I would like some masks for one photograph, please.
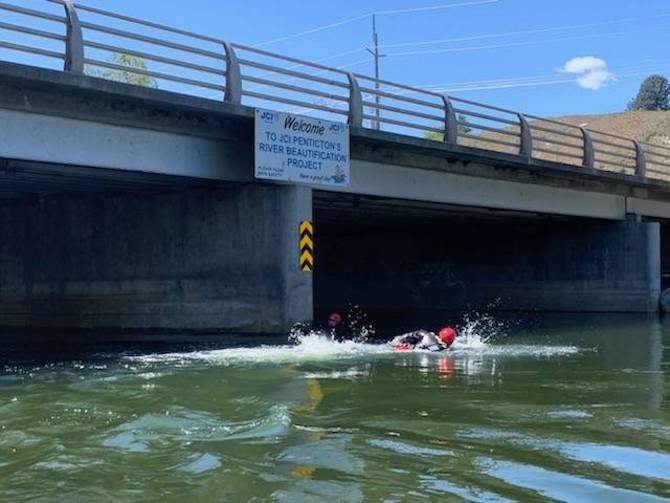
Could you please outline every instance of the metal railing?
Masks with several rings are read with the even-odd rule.
[[[347,122],[354,127],[375,127],[400,134],[419,136],[452,145],[516,155],[526,160],[536,159],[557,162],[590,170],[608,171],[670,181],[670,147],[643,142],[558,121],[446,95],[412,86],[371,77],[168,26],[65,0],[44,0],[44,8],[39,10],[0,1],[0,58],[39,66],[54,67],[54,61],[64,71],[120,80],[141,85],[155,85],[168,90],[210,98],[228,103],[270,108]],[[13,33],[12,41],[2,34]]]

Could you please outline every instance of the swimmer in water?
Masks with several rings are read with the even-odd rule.
[[[289,338],[289,342],[295,343],[299,343],[301,337],[312,335],[327,337],[335,341],[341,342],[347,338],[342,323],[343,319],[342,315],[336,312],[329,313],[325,327],[310,324],[306,322],[294,324],[290,331]]]
[[[448,326],[439,330],[438,334],[425,330],[418,330],[394,337],[388,344],[394,349],[399,350],[409,350],[418,349],[432,351],[442,351],[448,349],[454,342],[457,334],[454,328]]]
[[[342,315],[336,312],[333,312],[328,315],[327,324],[328,330],[331,336],[334,340],[338,340],[338,332],[341,332],[343,319]]]
[[[327,337],[336,342],[341,342],[350,341],[360,343],[364,343],[375,336],[375,329],[373,324],[368,321],[368,315],[359,305],[349,304],[344,315],[335,311],[330,313],[326,319],[325,325],[318,325],[307,322],[297,323],[290,329],[289,342],[294,343],[300,343],[301,338],[305,336],[312,335]]]

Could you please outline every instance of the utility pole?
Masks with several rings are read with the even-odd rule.
[[[379,59],[385,56],[385,55],[379,53],[378,35],[376,29],[376,14],[372,13],[372,35],[373,49],[367,48],[365,49],[373,55],[375,64],[375,106],[375,116],[376,118],[372,125],[372,129],[380,130],[380,101],[379,90],[380,86],[379,81]]]

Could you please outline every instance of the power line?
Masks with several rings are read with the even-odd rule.
[[[513,77],[502,79],[495,79],[461,82],[438,84],[416,85],[417,88],[439,93],[442,92],[460,92],[476,90],[498,89],[539,85],[559,84],[566,83],[572,83],[576,81],[578,77],[567,78],[563,75],[546,74],[542,75],[519,77]],[[625,78],[642,75],[654,70],[656,66],[670,62],[670,60],[659,60],[647,63],[634,65],[630,65],[616,69],[611,69],[610,72],[616,78]]]
[[[412,51],[388,54],[388,56],[409,56],[417,54],[429,54],[451,52],[459,52],[524,46],[537,45],[548,43],[560,42],[570,40],[576,40],[606,36],[615,36],[625,34],[627,32],[614,32],[607,34],[601,34],[583,35],[575,37],[562,37],[558,38],[533,41],[518,42],[502,44],[495,44],[479,46],[462,47],[421,51]],[[373,60],[370,58],[366,58],[332,68],[336,70],[344,69],[364,63]],[[280,82],[285,83],[292,82],[299,79],[295,76]],[[327,73],[324,69],[310,74],[316,76]],[[572,82],[576,79],[567,79],[563,78],[563,82]],[[303,65],[297,64],[289,68],[296,68]],[[262,84],[258,87],[266,87],[267,85]],[[495,88],[501,88],[504,83],[500,83],[500,87]],[[408,93],[403,92],[398,94],[400,95]],[[379,80],[376,76],[375,83]]]
[[[490,90],[512,88],[528,87],[574,83],[579,79],[577,78],[572,78],[568,79],[564,78],[558,78],[523,82],[493,85],[474,86],[465,88],[435,88],[430,90],[437,92],[442,92],[446,93],[455,92],[463,92],[485,90]],[[637,71],[639,72],[620,73],[614,74],[616,79],[621,79],[634,77],[647,74],[648,71]]]
[[[606,22],[545,28],[517,31],[454,38],[446,39],[438,39],[423,41],[410,42],[391,44],[383,44],[379,48],[392,48],[439,44],[440,43],[448,43],[507,37],[522,35],[546,33],[557,31],[564,31],[576,29],[589,28],[627,23],[633,21],[641,21],[666,17],[670,16],[670,13],[649,17],[635,17]]]
[[[439,9],[495,3],[499,0],[483,0],[483,1],[435,6],[382,11],[372,14],[372,33],[373,49],[367,48],[365,49],[371,53],[374,59],[374,86],[375,90],[374,97],[375,104],[374,111],[375,120],[371,123],[372,129],[380,130],[381,112],[380,79],[380,69],[379,65],[380,59],[386,56],[386,54],[381,54],[379,48],[378,33],[376,27],[376,19],[377,15],[391,15],[431,11]]]
[[[393,53],[389,56],[402,56],[413,55],[414,53],[421,54],[443,52],[454,52],[533,45],[579,39],[626,34],[623,32],[614,32],[616,33],[587,35],[576,37],[564,37],[537,41],[517,42],[509,44],[497,44],[481,46],[441,49],[426,51],[413,51],[405,53]],[[520,87],[522,83],[513,82],[515,79],[495,79],[491,81],[476,81],[470,82],[478,87],[470,88],[458,87],[468,83],[460,83],[437,85],[434,87],[444,87],[440,92],[467,91],[471,90],[496,89],[511,87]],[[333,67],[334,71],[348,68],[372,61],[370,57],[341,65]],[[318,62],[338,56],[352,54],[360,51],[358,50],[350,50],[348,51],[316,60]],[[544,85],[554,83],[551,76],[548,80],[541,80],[541,83],[533,84],[526,82],[524,86],[535,85]],[[566,83],[573,82],[577,79],[567,79],[555,75],[556,83]],[[298,80],[295,76],[280,82],[287,83]],[[311,74],[317,76],[327,72],[324,69]],[[304,65],[300,64],[289,66],[289,69],[297,68]],[[430,85],[416,87],[428,89]],[[548,76],[538,76],[538,80]],[[407,94],[407,92],[401,92],[397,95]],[[214,94],[208,91],[206,95]],[[529,79],[534,77],[526,77],[523,79]],[[259,87],[266,87],[266,85],[259,85]]]
[[[387,48],[408,47],[412,46],[429,45],[441,43],[448,43],[498,38],[530,34],[536,34],[570,30],[575,29],[589,28],[619,24],[635,21],[641,21],[666,17],[670,17],[670,13],[666,13],[651,17],[634,17],[605,22],[545,28],[489,34],[485,34],[473,36],[453,38],[391,44],[379,44],[380,49]],[[313,60],[314,63],[319,63],[358,53],[364,50],[363,48],[357,48],[329,55]],[[306,65],[305,64],[294,64],[287,69],[296,69]],[[344,67],[333,67],[339,69]]]
[[[417,86],[418,88],[433,91],[437,91],[445,89],[453,90],[460,89],[466,90],[470,88],[481,86],[503,86],[511,84],[520,84],[541,81],[545,81],[553,79],[558,80],[566,80],[565,76],[550,74],[546,74],[544,75],[522,77],[515,77],[503,79],[496,79],[476,81],[452,83],[423,85]],[[574,80],[572,77],[570,80]]]
[[[495,79],[488,81],[474,81],[466,83],[459,83],[439,85],[416,86],[426,88],[435,87],[437,92],[465,91],[558,84],[575,82],[575,78],[566,79],[563,75],[547,76],[524,77],[513,79]],[[378,45],[376,47],[405,47],[410,46],[504,37],[592,27],[619,24],[633,21],[653,19],[670,16],[670,14],[661,14],[651,17],[635,17],[603,22],[561,27],[555,27],[494,34],[487,34],[468,37],[396,44]],[[585,38],[603,35],[589,35],[577,37],[565,37],[554,39],[530,41],[459,48],[450,48],[422,51],[409,51],[390,54],[396,56],[408,56],[416,54],[423,54],[467,51],[533,45]],[[482,2],[471,2],[464,4],[450,4],[428,8],[407,9],[410,11],[433,10],[438,7],[445,8],[494,2],[489,0]],[[366,14],[307,31],[311,33],[335,25],[337,26],[373,15]],[[353,49],[318,59],[314,62],[320,62],[357,53],[363,49]],[[334,69],[342,69],[372,61],[369,58],[334,67]],[[617,74],[623,78],[640,75],[640,73]],[[388,14],[401,13],[396,11],[382,11]],[[619,35],[623,33],[619,32],[606,35]],[[289,68],[296,68],[304,65],[299,64]],[[292,38],[302,34],[295,34]],[[319,71],[315,75],[325,72]],[[293,78],[287,81],[297,80]]]
[[[387,55],[391,57],[408,56],[426,54],[434,54],[454,52],[460,52],[502,48],[538,45],[547,43],[594,38],[605,36],[622,35],[627,32],[615,32],[617,33],[584,35],[576,37],[564,37],[553,39],[548,39],[532,41],[514,42],[502,44],[498,44],[475,46],[451,48],[431,49],[415,51],[409,51],[390,53]]]
[[[373,49],[366,48],[373,56],[375,72],[375,90],[379,92],[379,59],[387,55],[379,53],[378,34],[376,28],[376,15],[392,15],[440,10],[450,8],[497,3],[500,0],[479,0],[474,1],[404,9],[389,10],[365,14],[308,30],[255,45],[257,47],[291,39],[350,23],[368,17],[372,17],[372,25]],[[375,95],[376,108],[375,106],[375,114],[377,118],[373,125],[374,128],[379,129],[380,103],[380,97],[378,92]],[[351,50],[316,60],[318,62],[355,53],[360,50]],[[363,61],[337,66],[336,69],[341,69],[356,65]],[[291,69],[300,67],[305,65],[298,64],[291,66]],[[318,71],[312,75],[319,75],[325,71]],[[296,80],[294,77],[285,82]]]
[[[368,18],[371,14],[367,13],[365,14],[350,18],[337,22],[325,25],[301,32],[273,39],[260,43],[254,44],[253,47],[261,47],[297,38],[303,36],[315,33],[354,22],[359,20]]]
[[[500,38],[520,35],[546,33],[552,32],[612,25],[625,23],[633,21],[642,21],[661,18],[670,16],[669,13],[646,17],[633,17],[604,22],[544,28],[529,30],[507,32],[454,38],[391,44],[382,44],[377,46],[381,49],[386,48],[405,47],[436,44],[488,39],[495,38]],[[319,63],[358,53],[364,49],[352,49],[319,58],[312,62]],[[287,69],[295,69],[304,66],[304,64],[294,64]],[[346,68],[348,65],[333,67],[336,69]],[[452,52],[457,52],[460,48],[454,48]],[[471,50],[468,47],[463,50]]]
[[[377,11],[376,14],[381,15],[391,15],[407,13],[422,12],[431,11],[464,6],[480,5],[485,4],[497,3],[500,0],[479,0],[481,1],[467,2],[455,4],[447,4],[432,6],[413,8],[402,9],[381,11]]]
[[[259,43],[253,45],[253,47],[261,47],[315,33],[332,28],[337,27],[370,17],[374,17],[376,13],[367,13],[361,15],[349,18],[339,21],[282,37]],[[477,1],[464,2],[453,4],[444,4],[433,6],[382,11],[377,13],[380,15],[391,15],[407,13],[431,11],[452,8],[495,3],[499,2],[499,0],[475,0]],[[355,49],[320,58],[313,62],[321,62],[357,53],[364,49]],[[378,60],[381,56],[376,48],[375,64],[376,71],[378,75]],[[334,68],[341,69],[359,64],[364,61],[359,61]],[[299,68],[306,65],[300,64],[293,64],[289,69]],[[189,62],[196,62],[204,58],[200,57]],[[321,71],[314,74],[317,75],[324,72]],[[375,42],[375,48],[380,47]],[[296,79],[294,78],[288,80],[291,81]]]
[[[374,13],[370,12],[361,15],[349,18],[324,25],[300,32],[255,44],[254,47],[261,47],[297,38],[340,26],[371,17]],[[477,0],[475,1],[458,3],[456,4],[445,4],[433,6],[383,11],[376,13],[380,15],[392,15],[404,13],[418,12],[440,10],[451,8],[496,3],[500,0]]]
[[[670,16],[670,13],[666,14],[662,14],[652,17],[634,17],[605,22],[536,29],[520,31],[481,35],[429,41],[394,44],[386,44],[378,45],[379,48],[400,47],[418,45],[426,45],[436,43],[442,43],[505,37],[526,34],[533,34],[574,29],[585,28],[618,24],[634,21],[641,21],[651,19],[655,19]],[[314,60],[314,62],[318,63],[357,53],[365,49],[354,49],[330,55]],[[501,48],[513,46],[508,44],[502,44],[499,46],[485,46],[477,48],[458,48],[437,50],[443,52],[455,52],[478,49]],[[343,69],[348,67],[358,65],[371,59],[366,59],[334,67],[334,69]],[[529,42],[517,42],[513,44],[524,44],[535,45],[539,43],[538,41],[531,41]],[[296,69],[306,65],[305,64],[294,64],[287,69]],[[326,72],[319,71],[313,75],[319,75]],[[296,80],[294,77],[285,82],[290,82]],[[542,43],[551,42],[551,40],[542,42]],[[422,54],[422,51],[416,54]]]

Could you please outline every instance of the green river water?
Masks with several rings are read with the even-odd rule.
[[[5,349],[0,357],[0,501],[253,501],[304,502],[496,501],[641,502],[668,501],[670,491],[670,320],[621,316],[582,316],[565,314],[512,323],[487,344],[463,337],[448,354],[394,353],[381,344],[338,344],[312,338],[297,347],[283,345],[284,338],[238,339],[205,347],[167,346],[111,347],[41,346]]]

